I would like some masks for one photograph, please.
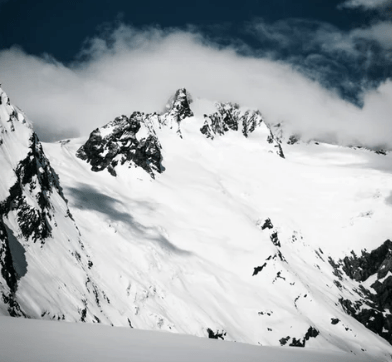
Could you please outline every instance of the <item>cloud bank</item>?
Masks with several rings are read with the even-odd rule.
[[[304,138],[311,138],[344,144],[358,144],[370,147],[387,147],[392,149],[392,121],[392,82],[387,80],[374,89],[364,93],[362,109],[344,100],[336,93],[326,89],[317,80],[311,80],[290,63],[245,52],[241,45],[221,46],[195,31],[164,30],[153,28],[138,30],[121,24],[107,35],[88,40],[78,61],[70,65],[65,65],[48,56],[39,57],[28,55],[20,49],[14,48],[0,52],[0,77],[4,88],[13,102],[21,107],[32,120],[41,139],[48,141],[79,135],[87,135],[95,128],[105,124],[118,115],[131,113],[136,110],[149,112],[162,110],[168,98],[180,87],[186,87],[193,97],[235,102],[260,109],[270,123],[285,122],[290,131],[302,134]],[[352,52],[352,44],[344,36],[334,44],[338,51]],[[285,38],[278,38],[282,32],[274,32],[277,42],[285,42]],[[317,35],[322,38],[330,36],[325,32]],[[261,30],[268,33],[268,28]]]

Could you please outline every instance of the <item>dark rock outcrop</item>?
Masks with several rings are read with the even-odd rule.
[[[3,301],[7,305],[7,309],[10,316],[18,317],[22,316],[26,317],[25,313],[21,310],[20,306],[16,300],[15,295],[17,288],[17,281],[18,277],[14,266],[8,237],[6,228],[1,217],[0,220],[0,263],[1,275],[5,281],[8,288],[6,288],[0,284],[0,295]]]
[[[282,247],[281,246],[280,240],[279,240],[277,231],[275,231],[270,235],[270,239],[273,244],[278,247]]]
[[[273,226],[272,222],[270,218],[267,218],[261,227],[262,230],[265,230],[266,228],[271,229],[273,228]]]
[[[209,115],[205,114],[204,117],[204,124],[199,131],[208,138],[213,139],[217,136],[221,136],[230,131],[241,131],[245,138],[247,137],[259,127],[266,127],[268,135],[266,139],[267,143],[271,145],[271,150],[274,150],[280,157],[284,158],[284,154],[279,141],[275,137],[269,128],[265,123],[259,110],[251,110],[241,111],[238,104],[228,102],[230,103],[216,103],[217,112]]]
[[[392,344],[392,241],[386,240],[382,245],[370,252],[362,251],[362,256],[357,256],[354,252],[337,263],[329,261],[334,268],[334,272],[342,281],[342,271],[350,278],[360,283],[364,282],[370,277],[376,275],[376,281],[369,286],[374,290],[368,290],[361,284],[356,292],[361,298],[355,302],[342,298],[339,301],[342,306],[344,311],[366,326],[369,329],[378,334]]]
[[[386,240],[382,245],[369,253],[366,250],[362,251],[362,255],[358,257],[353,251],[351,256],[348,256],[343,259],[343,270],[350,278],[360,282],[367,280],[369,276],[377,273],[377,279],[382,279],[390,272],[392,272],[392,241]]]
[[[152,132],[145,138],[138,139],[137,134],[144,123],[149,121],[152,117],[156,117],[156,114],[148,115],[138,112],[134,112],[129,118],[125,116],[118,117],[113,121],[104,126],[93,131],[87,141],[77,152],[77,157],[88,162],[91,166],[91,170],[97,172],[107,169],[111,175],[116,176],[117,174],[115,170],[116,166],[125,164],[142,167],[146,171],[154,178],[154,172],[160,173],[163,171],[162,162],[161,146],[156,135]]]
[[[309,341],[311,337],[312,338],[316,338],[320,333],[317,329],[311,326],[310,326],[307,331],[304,337],[302,338],[298,338],[298,339],[294,337],[292,338],[290,343],[289,346],[294,347],[305,347],[306,343],[306,341]],[[287,336],[288,337],[281,338],[279,341],[281,345],[281,346],[286,345],[289,341],[291,337]]]
[[[51,166],[42,149],[42,146],[34,132],[30,140],[30,150],[24,159],[20,161],[15,170],[16,181],[9,191],[9,195],[5,200],[0,203],[0,218],[6,217],[13,209],[17,214],[17,219],[22,235],[26,240],[30,238],[35,242],[39,239],[43,245],[45,239],[51,236],[51,227],[49,222],[52,218],[52,206],[50,200],[50,196],[55,189],[66,203],[59,181],[58,176]],[[26,191],[34,198],[36,202],[34,206],[28,201]]]
[[[185,88],[177,90],[175,94],[169,101],[166,106],[167,112],[162,115],[165,117],[173,117],[175,121],[179,123],[184,119],[190,117],[194,115],[190,107],[191,99],[190,95],[187,92]]]
[[[122,115],[106,125],[93,131],[85,144],[78,149],[76,156],[88,162],[91,166],[91,170],[95,172],[106,170],[112,175],[117,176],[116,167],[125,164],[129,167],[141,167],[153,178],[156,173],[161,173],[165,170],[162,164],[163,159],[161,150],[162,148],[156,133],[155,127],[168,126],[173,127],[173,123],[177,123],[177,133],[181,136],[180,122],[186,118],[193,116],[189,103],[188,95],[185,89],[179,89],[169,101],[166,107],[167,111],[161,114],[154,113],[150,114],[146,114],[139,112],[135,112],[129,117]]]
[[[209,328],[207,328],[208,338],[213,339],[219,339],[224,340],[225,335],[226,337],[226,333],[223,329],[222,332],[218,332],[220,331],[218,330],[215,332]]]
[[[267,265],[266,261],[262,266],[255,267],[252,276],[255,276],[256,275],[263,270],[263,268]]]
[[[15,269],[13,265],[12,255],[11,254],[8,237],[6,229],[2,219],[0,219],[0,263],[1,273],[11,293],[15,293],[17,286],[17,277]]]

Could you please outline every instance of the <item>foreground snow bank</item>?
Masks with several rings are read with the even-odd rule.
[[[228,342],[168,333],[137,330],[126,328],[97,325],[81,324],[0,317],[0,360],[8,362],[44,362],[113,361],[128,361],[147,362],[168,361],[172,362],[181,361],[195,362],[222,361],[228,362],[232,361],[295,362],[326,362],[333,361],[338,362],[361,361],[366,360],[352,355],[338,352],[279,347],[259,347],[240,343]]]

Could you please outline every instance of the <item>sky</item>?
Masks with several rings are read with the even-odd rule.
[[[121,0],[101,1],[81,0],[76,4],[66,1],[0,0],[0,81],[13,102],[23,109],[32,121],[40,138],[48,141],[88,134],[93,129],[110,121],[119,114],[128,114],[135,110],[154,111],[162,109],[165,102],[178,87],[186,87],[194,96],[223,101],[235,101],[247,106],[259,108],[270,123],[283,122],[289,131],[303,136],[348,145],[356,144],[374,148],[392,148],[392,141],[388,135],[392,133],[392,0],[277,0],[273,2],[246,0],[240,2],[208,1],[186,2],[178,0],[133,2]]]

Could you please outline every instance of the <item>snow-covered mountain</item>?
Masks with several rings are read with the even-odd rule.
[[[0,167],[1,171],[0,204],[0,264],[1,268],[0,289],[1,296],[0,303],[1,314],[34,318],[47,318],[60,320],[69,320],[68,314],[72,315],[73,321],[78,314],[80,320],[92,322],[110,322],[105,315],[102,304],[110,302],[104,292],[95,281],[90,271],[93,265],[87,248],[69,209],[57,174],[50,164],[37,137],[22,111],[12,105],[4,92],[0,90]]]
[[[392,155],[319,143],[284,142],[274,127],[268,125],[260,112],[234,104],[191,98],[184,88],[171,97],[164,113],[123,115],[93,131],[89,137],[41,145],[24,114],[10,103],[3,91],[0,104],[1,146],[0,228],[1,246],[0,312],[4,315],[101,323],[144,329],[155,329],[267,346],[294,346],[344,351],[376,360],[390,360],[392,352],[391,284],[392,280],[392,223]]]

